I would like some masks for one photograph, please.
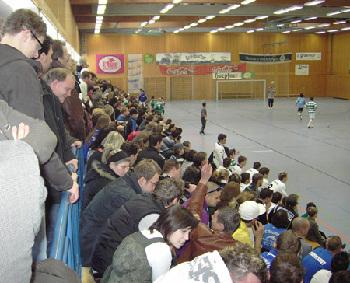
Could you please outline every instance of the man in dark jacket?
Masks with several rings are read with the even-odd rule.
[[[80,89],[79,84],[76,80],[75,84],[75,88],[72,92],[71,96],[66,98],[62,105],[64,122],[66,127],[71,135],[75,138],[81,140],[85,140],[86,136],[86,127],[84,117],[85,113],[82,106],[82,102],[79,98]],[[53,60],[52,61],[51,68],[67,68],[68,60],[69,57],[65,43],[59,40],[54,40],[52,47],[53,50],[52,55]]]
[[[166,178],[158,183],[155,190],[152,194],[142,194],[128,201],[107,220],[107,224],[100,236],[97,242],[93,258],[93,269],[102,274],[104,273],[108,266],[112,263],[113,255],[115,251],[125,237],[135,232],[147,229],[158,219],[160,213],[165,209],[177,203],[183,194],[184,181],[171,178]]]
[[[97,194],[92,201],[84,211],[81,216],[80,229],[80,242],[82,262],[82,267],[91,267],[91,261],[96,241],[100,233],[108,218],[127,201],[138,194],[145,193],[149,193],[153,192],[158,181],[161,171],[157,163],[152,160],[145,160],[136,165],[134,173],[128,174],[110,183]],[[83,275],[87,272],[85,268],[83,271]]]
[[[30,117],[44,120],[44,110],[41,86],[34,69],[30,64],[29,58],[37,58],[39,49],[43,48],[43,43],[46,33],[46,25],[37,14],[29,10],[19,9],[9,15],[5,22],[0,47],[0,99],[6,101],[9,106],[18,111],[25,114]],[[46,181],[54,188],[59,191],[63,191],[71,189],[73,185],[72,179],[56,153],[53,153],[49,160],[45,163],[41,162],[43,175]]]
[[[165,158],[159,153],[162,146],[163,138],[161,135],[150,135],[149,138],[149,146],[140,152],[137,159],[136,164],[140,161],[144,159],[152,159],[157,162],[160,168],[163,168],[165,160]]]

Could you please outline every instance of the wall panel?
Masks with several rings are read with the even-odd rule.
[[[179,34],[167,34],[160,36],[122,35],[109,34],[103,35],[87,35],[88,61],[92,70],[95,70],[95,53],[121,53],[125,54],[136,53],[148,53],[155,54],[161,52],[231,52],[233,63],[239,63],[239,53],[278,53],[289,52],[293,53],[293,59],[291,63],[278,65],[254,65],[248,64],[248,71],[255,71],[257,79],[275,80],[279,96],[295,95],[302,91],[307,96],[327,96],[327,59],[329,55],[328,35],[322,36],[311,34],[295,34],[287,35],[283,34],[261,33],[248,34],[244,33],[220,33],[216,34],[198,33],[181,33]],[[166,89],[168,99],[170,94],[175,99],[215,99],[215,83],[210,76],[194,76],[192,88],[184,87],[186,94],[178,89],[174,93],[174,82],[192,82],[192,78],[177,79],[169,78]],[[295,61],[295,52],[322,52],[322,61]],[[165,77],[160,73],[158,65],[154,64],[144,64],[144,75],[145,79]],[[310,76],[295,76],[295,64],[308,64],[310,68]],[[124,78],[124,86],[127,81],[127,68],[125,74],[117,76]],[[340,45],[350,41],[347,39],[339,39]],[[110,75],[102,75],[101,78],[110,78]],[[348,65],[342,63],[343,70]],[[191,94],[187,93],[190,89],[192,90]]]

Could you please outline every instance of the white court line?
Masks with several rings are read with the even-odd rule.
[[[274,151],[272,150],[255,150],[257,151],[253,151],[251,152],[258,153],[269,153]]]

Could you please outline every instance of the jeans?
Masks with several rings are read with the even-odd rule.
[[[204,133],[204,130],[206,125],[206,121],[205,117],[201,117],[201,126],[202,124],[200,133]]]
[[[268,107],[272,107],[271,108],[273,107],[274,99],[272,98],[268,98]]]

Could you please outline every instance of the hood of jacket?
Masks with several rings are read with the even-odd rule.
[[[94,160],[92,164],[92,170],[94,170],[98,176],[100,176],[112,181],[113,180],[117,179],[117,177],[112,169],[109,168],[108,165],[105,164],[98,160]]]

